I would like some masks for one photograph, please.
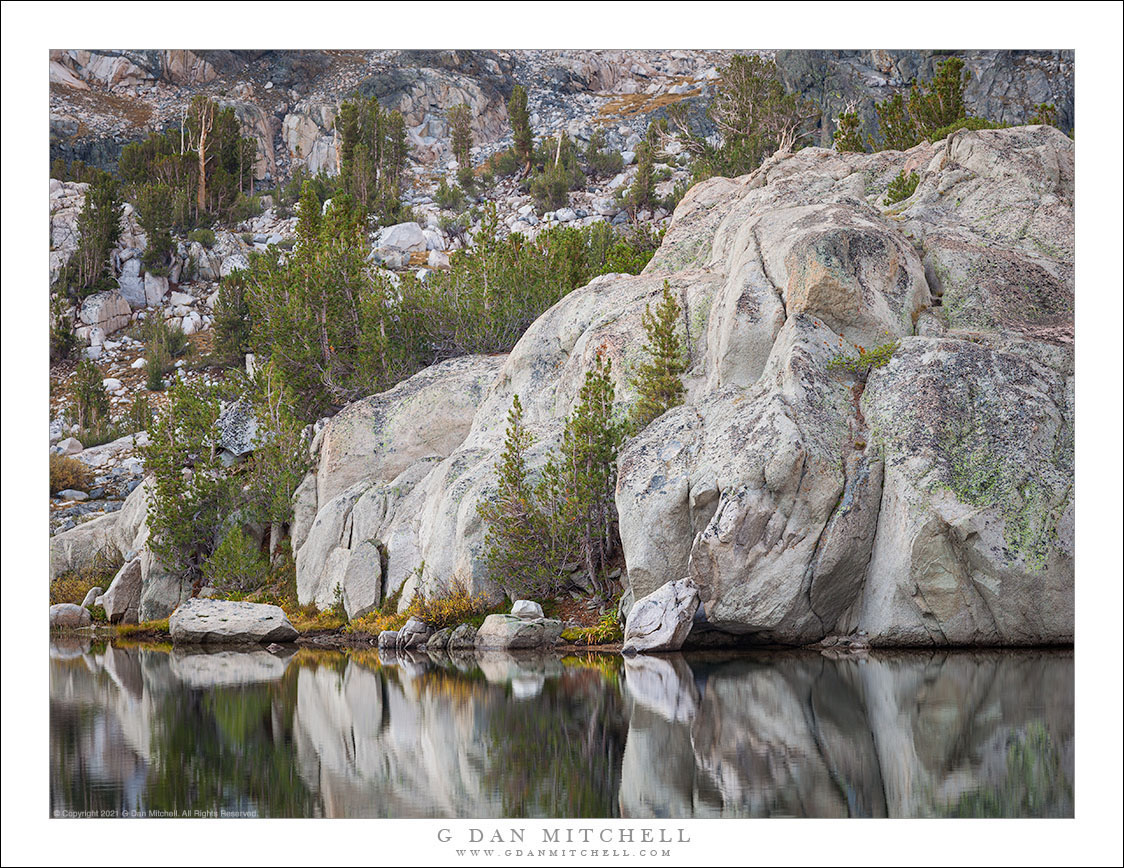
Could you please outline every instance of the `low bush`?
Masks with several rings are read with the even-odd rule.
[[[49,459],[49,469],[50,495],[66,489],[73,489],[85,491],[92,485],[93,477],[93,472],[85,463],[68,457],[52,453]]]
[[[589,627],[570,628],[562,632],[561,639],[576,645],[601,645],[621,642],[623,638],[623,631],[619,622],[614,608],[609,608],[600,618],[597,623]]]
[[[441,596],[427,599],[419,595],[413,599],[404,614],[407,618],[415,617],[434,628],[454,627],[462,623],[471,622],[479,616],[483,615],[492,608],[482,594],[470,594],[462,582],[455,581],[450,591]]]
[[[213,247],[216,241],[215,232],[209,228],[197,228],[187,234],[187,240],[190,242],[197,242],[208,248]]]
[[[80,605],[91,588],[96,587],[107,589],[124,562],[119,552],[114,548],[107,546],[96,553],[89,563],[81,569],[61,573],[49,583],[50,604],[71,603]]]
[[[467,199],[465,192],[461,187],[455,185],[449,186],[444,178],[442,178],[434,194],[434,199],[441,208],[459,213],[466,207]]]
[[[884,205],[888,206],[907,199],[915,193],[921,177],[915,172],[911,172],[907,177],[903,169],[889,184],[887,195],[884,200]]]
[[[883,344],[869,351],[864,346],[856,346],[858,356],[851,356],[841,352],[828,361],[827,367],[828,371],[837,370],[846,371],[857,374],[865,374],[873,369],[885,366],[889,362],[900,345],[900,341],[895,340]]]
[[[243,594],[263,587],[269,579],[269,565],[258,544],[252,537],[246,534],[241,526],[237,524],[229,530],[204,564],[202,573],[220,595]]]

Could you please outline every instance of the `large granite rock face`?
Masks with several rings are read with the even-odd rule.
[[[317,468],[299,497],[298,589],[301,601],[328,605],[338,584],[353,616],[400,590],[401,609],[416,596],[445,594],[455,583],[497,601],[505,590],[486,573],[477,504],[491,496],[509,408],[518,393],[536,443],[527,458],[532,473],[545,463],[596,353],[609,357],[620,412],[634,400],[643,312],[668,282],[683,307],[689,355],[686,401],[627,442],[620,456],[617,501],[629,592],[636,600],[686,576],[700,589],[692,632],[755,642],[803,643],[854,631],[873,644],[1064,643],[1072,639],[1073,141],[1051,127],[956,133],[905,152],[843,154],[817,148],[772,157],[752,175],[697,184],[681,201],[659,252],[639,276],[604,275],[565,297],[533,323],[507,357],[446,362],[340,412],[318,439]],[[885,205],[888,183],[902,171],[919,173],[918,190],[903,202]],[[488,630],[518,632],[517,619],[501,615]],[[882,365],[872,368],[862,357],[876,350]]]
[[[169,628],[173,642],[178,644],[287,642],[295,639],[298,633],[279,606],[242,602],[191,598],[178,607],[169,620]]]
[[[906,151],[853,156],[812,149],[770,161],[748,178],[702,185],[689,192],[676,216],[697,209],[696,200],[725,213],[714,227],[708,265],[731,276],[713,306],[730,314],[709,319],[708,392],[661,418],[626,445],[621,457],[617,502],[631,588],[638,597],[684,574],[700,585],[704,626],[755,641],[809,642],[834,632],[865,631],[873,644],[1024,644],[1071,641],[1073,618],[1072,424],[1073,142],[1051,127],[964,133]],[[923,176],[915,195],[891,207],[881,204],[889,177],[905,168]],[[692,242],[691,226],[673,226],[651,268],[682,263],[677,247]],[[840,360],[897,342],[885,367],[848,369]]]
[[[295,531],[298,599],[324,607],[333,603],[338,584],[349,617],[358,617],[378,606],[385,595],[394,593],[421,564],[417,535],[404,532],[400,525],[416,518],[419,506],[414,490],[439,462],[460,446],[476,411],[504,358],[478,356],[455,359],[428,368],[392,389],[350,405],[332,419],[317,438],[317,471],[298,492]]]

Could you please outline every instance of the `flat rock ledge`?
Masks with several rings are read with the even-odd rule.
[[[174,644],[226,643],[231,644],[284,642],[296,640],[298,633],[280,607],[266,604],[192,598],[180,605],[170,617],[169,630]]]

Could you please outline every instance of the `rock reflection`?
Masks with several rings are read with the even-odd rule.
[[[378,651],[209,651],[188,654],[152,646],[123,647],[79,641],[56,641],[51,644],[51,807],[56,810],[234,811],[259,816],[460,817],[768,817],[1073,816],[1073,660],[1066,652],[877,655],[833,660],[813,653],[641,657],[637,658],[404,654],[382,657]]]

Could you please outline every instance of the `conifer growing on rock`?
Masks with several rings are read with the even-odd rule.
[[[197,577],[220,541],[241,487],[240,482],[226,473],[218,454],[220,401],[213,387],[190,384],[176,378],[168,390],[169,406],[152,427],[149,444],[144,450],[145,465],[154,481],[146,519],[151,532],[148,546],[172,574],[188,577]]]
[[[110,255],[120,236],[121,203],[119,184],[113,176],[103,173],[92,182],[87,190],[83,208],[76,221],[79,237],[77,249],[59,276],[57,285],[75,299],[80,300],[96,292],[114,287],[111,271]]]
[[[462,189],[470,189],[474,182],[472,167],[471,149],[473,145],[472,128],[471,130],[472,115],[471,110],[467,104],[459,104],[449,109],[448,117],[453,155],[458,164],[457,179]]]
[[[513,149],[520,165],[524,167],[524,171],[528,171],[531,165],[533,148],[533,137],[527,105],[527,92],[521,85],[515,85],[508,103],[508,111],[513,133]]]
[[[493,498],[479,501],[478,513],[487,524],[485,539],[486,560],[491,577],[506,587],[540,597],[552,594],[556,589],[561,576],[546,517],[537,502],[535,490],[528,477],[527,455],[535,439],[523,424],[523,408],[516,394],[509,415],[503,450],[497,464],[498,488]]]
[[[560,469],[565,487],[567,524],[572,527],[578,552],[589,582],[597,591],[605,593],[604,571],[616,548],[616,512],[614,496],[617,472],[616,459],[625,431],[625,425],[613,419],[614,387],[611,378],[611,362],[598,351],[593,368],[586,371],[577,406],[567,421],[561,446]]]
[[[866,150],[862,135],[860,121],[857,113],[852,106],[840,115],[833,139],[834,149],[839,152],[856,152],[860,153]]]
[[[636,430],[642,429],[669,409],[682,403],[686,391],[681,376],[686,369],[683,343],[678,334],[677,327],[682,310],[671,291],[669,282],[665,279],[661,301],[654,314],[647,305],[642,320],[646,335],[644,351],[649,360],[640,365],[634,384],[638,394],[638,400],[632,411],[632,420]]]

